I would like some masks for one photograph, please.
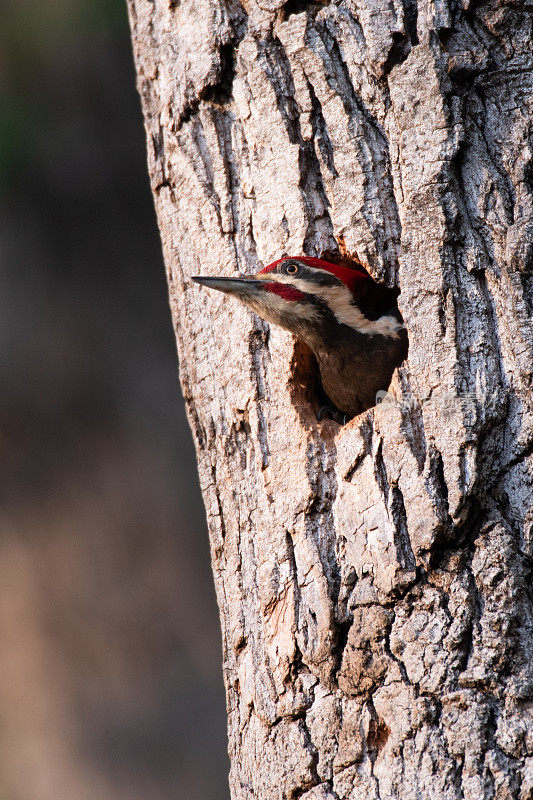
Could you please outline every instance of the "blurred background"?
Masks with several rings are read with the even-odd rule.
[[[0,14],[0,565],[0,800],[226,800],[228,796],[225,720],[219,628],[193,450],[177,382],[177,365],[159,242],[145,164],[144,139],[123,0],[2,0]]]

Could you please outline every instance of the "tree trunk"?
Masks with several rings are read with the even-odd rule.
[[[432,0],[341,0],[334,4],[286,0],[128,0],[135,56],[147,132],[149,168],[164,248],[179,352],[181,382],[197,447],[223,633],[231,763],[230,784],[233,800],[420,798],[469,800],[532,797],[531,630],[528,569],[533,525],[531,362],[532,159],[530,146],[532,82],[530,17],[521,3]],[[358,254],[377,280],[402,289],[399,301],[410,339],[409,358],[397,372],[386,400],[342,427],[330,420],[316,421],[313,357],[286,332],[268,326],[235,301],[192,285],[189,276],[247,274],[284,255],[333,253]]]

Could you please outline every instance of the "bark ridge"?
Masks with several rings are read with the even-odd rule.
[[[345,0],[307,3],[299,0],[128,0],[135,56],[147,134],[149,170],[163,242],[179,353],[181,381],[197,448],[223,632],[231,762],[230,787],[234,800],[346,800],[433,797],[437,800],[528,799],[533,791],[531,693],[532,383],[532,287],[531,18],[524,3],[435,0]],[[320,255],[357,252],[377,280],[401,288],[400,305],[410,338],[409,359],[397,372],[386,400],[345,426],[317,421],[307,386],[312,369],[308,354],[283,331],[275,330],[226,299],[202,292],[189,281],[190,275],[250,273],[286,253]]]

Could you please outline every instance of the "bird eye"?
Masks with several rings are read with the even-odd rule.
[[[299,268],[297,264],[293,262],[289,262],[288,264],[284,265],[284,270],[285,274],[292,275],[298,274]]]

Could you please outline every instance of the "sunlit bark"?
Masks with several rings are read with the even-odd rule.
[[[230,784],[233,800],[428,798],[435,800],[527,798],[533,787],[526,759],[533,745],[527,699],[531,689],[531,630],[527,568],[532,529],[531,278],[532,205],[530,132],[532,91],[529,16],[520,4],[404,0],[325,3],[219,0],[128,0],[147,136],[149,169],[162,236],[179,351],[181,379],[195,441],[211,539],[213,564],[223,632],[231,762]],[[387,400],[341,428],[334,421],[317,422],[313,393],[315,376],[309,355],[286,332],[269,327],[235,302],[191,284],[190,275],[251,272],[286,253],[319,255],[357,252],[377,280],[401,288],[400,305],[410,338],[409,358],[396,375]]]

